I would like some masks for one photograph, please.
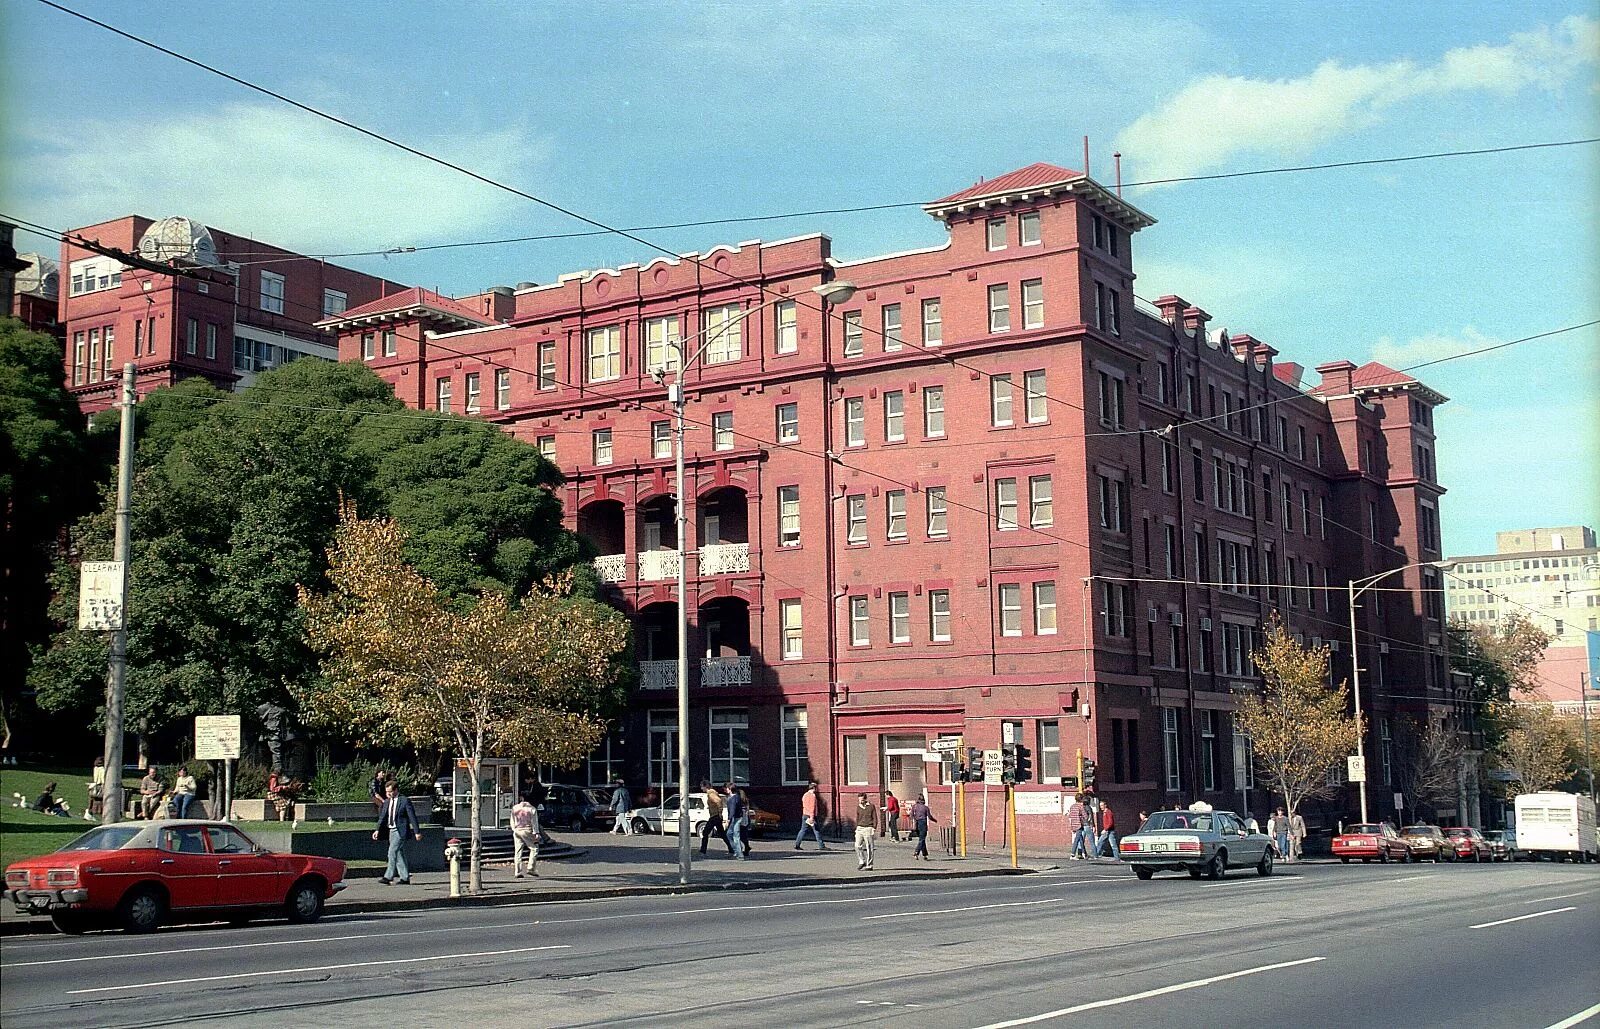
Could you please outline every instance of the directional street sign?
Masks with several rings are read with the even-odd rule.
[[[961,737],[942,737],[932,741],[930,746],[933,751],[942,752],[948,752],[960,750],[964,744],[964,739]]]

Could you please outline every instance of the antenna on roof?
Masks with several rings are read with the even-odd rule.
[[[1083,136],[1083,173],[1086,177],[1090,177],[1090,148],[1089,135]]]

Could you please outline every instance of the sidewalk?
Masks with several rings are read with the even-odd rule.
[[[375,877],[347,877],[348,887],[327,903],[328,914],[454,906],[566,901],[636,895],[814,886],[870,880],[946,879],[981,875],[1025,874],[1056,864],[1055,858],[1035,854],[1012,870],[1008,853],[999,847],[984,851],[971,845],[966,859],[935,853],[930,861],[912,861],[913,844],[878,840],[874,871],[858,871],[853,846],[829,841],[827,852],[819,852],[809,839],[804,850],[794,851],[792,840],[778,836],[754,840],[751,858],[736,862],[715,839],[703,858],[695,844],[690,886],[679,886],[677,838],[561,832],[554,837],[579,849],[583,855],[539,863],[539,877],[515,879],[507,863],[484,866],[482,894],[451,899],[447,872],[416,873],[408,886],[381,884]],[[0,936],[52,930],[47,918],[16,913],[8,902],[0,905]],[[1115,861],[1074,863],[1087,868],[1116,867]],[[467,870],[462,869],[462,889],[465,894]]]

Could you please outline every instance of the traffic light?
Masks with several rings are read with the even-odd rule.
[[[1017,758],[1018,746],[1014,744],[1003,744],[1001,749],[1002,759],[1002,784],[1011,785],[1016,781]]]
[[[1094,760],[1085,758],[1082,763],[1082,768],[1081,787],[1086,790],[1091,788],[1095,785],[1096,773],[1096,763]]]
[[[1031,781],[1033,776],[1031,758],[1031,754],[1027,747],[1018,743],[1015,747],[1013,774],[1013,782],[1022,783]]]
[[[983,781],[983,750],[975,747],[970,747],[965,751],[966,757],[966,776],[964,781],[978,783]]]

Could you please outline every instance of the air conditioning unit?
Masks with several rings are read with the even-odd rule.
[[[1379,642],[1379,654],[1389,654],[1389,644],[1386,642]]]
[[[1148,620],[1150,623],[1154,623],[1158,621],[1158,610],[1156,605],[1152,604],[1148,608]]]
[[[1296,644],[1304,646],[1304,635],[1301,633],[1294,633],[1293,638]]]
[[[1323,642],[1321,636],[1312,636],[1312,648],[1321,648]]]
[[[1200,630],[1204,632],[1208,632],[1212,630],[1212,619],[1208,617],[1202,617],[1200,620]]]
[[[1180,627],[1184,625],[1182,612],[1178,611],[1174,611],[1169,614],[1169,622],[1171,626]]]
[[[1331,639],[1327,641],[1327,646],[1330,652],[1337,653],[1340,651],[1339,641],[1335,639]]]

